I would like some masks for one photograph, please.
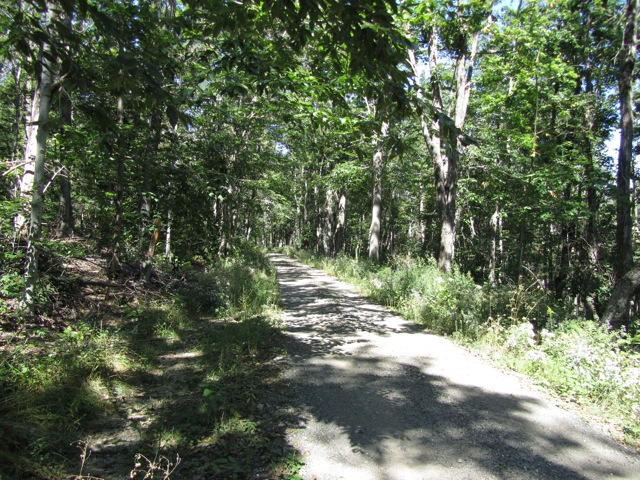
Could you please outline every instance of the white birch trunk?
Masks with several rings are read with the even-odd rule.
[[[33,89],[33,95],[26,100],[27,114],[25,120],[25,142],[22,163],[22,176],[18,182],[17,189],[18,196],[27,203],[31,200],[33,191],[35,171],[35,162],[37,150],[37,141],[36,139],[39,115],[41,90],[38,82],[34,88],[31,81],[27,81],[27,90]],[[14,219],[14,239],[17,241],[25,236],[24,228],[28,226],[27,221],[26,206],[24,212],[18,213]]]
[[[38,102],[37,109],[37,119],[30,136],[25,154],[33,158],[33,170],[32,183],[30,217],[26,256],[25,290],[24,297],[24,306],[27,312],[33,315],[35,311],[35,302],[36,286],[38,278],[38,256],[37,247],[40,240],[44,202],[44,174],[45,158],[48,135],[48,124],[52,92],[53,74],[53,65],[49,59],[51,48],[47,43],[43,43],[41,50],[42,69],[39,81],[37,98]],[[51,13],[48,9],[46,16],[46,23],[51,22]]]

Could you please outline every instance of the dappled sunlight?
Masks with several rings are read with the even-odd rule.
[[[295,388],[297,405],[305,424],[291,435],[292,442],[307,452],[306,478],[333,478],[399,480],[432,478],[565,479],[600,478],[610,475],[632,479],[638,465],[628,463],[620,449],[562,410],[556,408],[513,376],[491,367],[446,339],[422,332],[420,328],[352,293],[345,297],[346,285],[275,254],[273,260],[279,271],[291,366],[285,378]]]

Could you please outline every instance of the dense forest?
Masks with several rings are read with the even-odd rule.
[[[63,318],[65,282],[58,263],[78,248],[77,239],[90,243],[105,262],[110,281],[135,274],[143,283],[187,264],[204,266],[255,247],[300,249],[329,258],[353,257],[394,269],[412,260],[431,265],[444,275],[461,275],[478,288],[490,290],[504,320],[513,321],[514,298],[527,305],[519,316],[532,323],[537,334],[570,318],[594,319],[613,331],[625,332],[631,349],[638,338],[640,267],[636,266],[640,193],[636,180],[638,89],[638,0],[555,1],[429,0],[267,0],[261,1],[191,0],[1,0],[0,5],[0,299],[0,316],[7,329],[35,320]]]
[[[505,6],[488,1],[448,2],[261,2],[33,2],[9,2],[3,6],[2,121],[3,264],[21,269],[27,264],[25,305],[33,312],[37,306],[37,252],[41,245],[74,235],[90,236],[108,251],[114,272],[125,262],[177,261],[196,255],[224,255],[240,240],[271,246],[293,245],[328,254],[366,255],[378,262],[399,254],[435,257],[441,270],[470,272],[476,282],[518,285],[533,281],[552,299],[570,304],[587,319],[603,316],[614,280],[630,272],[634,259],[636,197],[633,132],[637,13],[635,2],[513,2]],[[619,155],[606,148],[608,138],[620,136]],[[630,326],[628,317],[617,315],[612,323]]]

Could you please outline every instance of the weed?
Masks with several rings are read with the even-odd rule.
[[[129,474],[129,478],[147,480],[159,478],[163,480],[169,480],[171,476],[181,462],[180,456],[176,456],[175,462],[171,462],[167,457],[160,455],[156,455],[152,460],[142,454],[139,453],[135,455],[135,462],[134,467]]]
[[[189,466],[183,460],[179,468],[190,474],[207,478],[248,478],[255,471],[267,472],[268,478],[285,478],[270,467],[292,452],[285,444],[284,427],[271,418],[260,397],[275,374],[267,361],[280,353],[277,321],[278,290],[274,272],[263,253],[245,247],[237,256],[211,267],[209,272],[191,273],[178,292],[145,296],[142,291],[136,298],[118,296],[109,302],[105,317],[92,312],[81,320],[74,320],[57,332],[31,328],[15,336],[16,341],[0,350],[0,386],[4,394],[0,402],[0,475],[18,479],[97,478],[85,473],[101,465],[102,471],[119,470],[102,476],[110,478],[169,478],[180,460],[168,461],[178,453],[191,459]],[[105,467],[104,452],[83,451],[80,470],[74,465],[77,454],[71,446],[80,437],[109,434],[113,424],[132,432],[125,440],[138,452],[158,451],[156,456],[138,455],[132,470],[129,458],[118,462],[116,467]],[[68,470],[80,473],[69,478]]]

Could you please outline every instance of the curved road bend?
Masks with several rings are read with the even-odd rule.
[[[517,377],[496,369],[443,338],[425,333],[419,328],[355,293],[345,284],[283,256],[274,254],[271,258],[278,272],[287,332],[288,365],[284,377],[293,386],[295,408],[300,420],[299,428],[291,430],[290,440],[305,456],[303,479],[331,480],[496,479],[596,479],[611,478],[640,479],[640,460],[638,455],[619,446],[569,413],[555,406],[521,383]]]

